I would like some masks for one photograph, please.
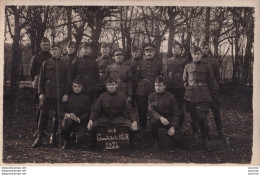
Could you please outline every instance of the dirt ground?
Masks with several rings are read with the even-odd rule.
[[[168,141],[162,130],[160,134],[165,139],[162,139],[162,150],[156,150],[152,149],[152,142],[150,132],[142,133],[138,132],[135,137],[136,147],[126,150],[112,150],[114,151],[95,150],[85,147],[78,148],[75,144],[70,150],[61,150],[58,146],[54,147],[48,145],[48,138],[44,138],[44,146],[36,149],[30,147],[35,139],[32,136],[36,128],[34,119],[35,109],[32,98],[32,89],[26,88],[21,88],[17,93],[17,100],[8,96],[4,97],[3,135],[3,162],[6,163],[243,163],[250,163],[252,152],[252,138],[253,126],[252,103],[252,90],[246,88],[238,90],[231,88],[227,88],[221,91],[221,112],[223,123],[223,129],[226,141],[223,144],[215,138],[217,135],[213,117],[211,111],[208,117],[209,119],[211,142],[210,140],[211,150],[207,152],[196,148],[190,149],[191,132],[190,119],[186,116],[183,133],[183,137],[185,142],[183,146],[172,149],[167,146]]]

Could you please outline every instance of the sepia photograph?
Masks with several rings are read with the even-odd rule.
[[[72,1],[70,5],[4,5],[2,46],[3,50],[2,58],[3,82],[2,102],[3,106],[2,125],[2,164],[20,164],[31,163],[36,165],[47,164],[77,163],[92,164],[151,164],[187,164],[191,163],[212,165],[233,164],[246,165],[252,163],[254,123],[253,112],[253,102],[255,43],[256,8],[252,6],[214,6],[157,5],[87,5],[74,5]]]

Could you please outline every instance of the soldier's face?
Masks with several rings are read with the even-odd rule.
[[[73,54],[75,51],[76,50],[74,46],[71,46],[67,47],[67,50],[68,54]]]
[[[193,55],[193,60],[196,62],[200,61],[202,57],[202,53],[199,51],[194,53],[193,53],[192,57]]]
[[[153,47],[147,46],[149,47],[147,47],[143,50],[146,50],[144,52],[145,56],[148,60],[154,58],[155,54],[155,51]]]
[[[83,55],[85,55],[87,56],[91,55],[92,51],[92,48],[90,47],[85,47],[87,48],[83,47],[82,50]]]
[[[80,93],[82,91],[83,87],[83,85],[79,84],[73,83],[72,88],[75,94],[76,93]]]
[[[116,91],[118,84],[115,82],[111,83],[107,83],[106,85],[108,92],[112,93],[116,92]]]
[[[162,83],[155,83],[155,89],[156,93],[163,93],[165,91],[165,87],[166,87],[164,83],[160,82]]]
[[[141,51],[140,50],[136,50],[132,52],[132,55],[134,59],[142,57],[141,56]]]
[[[121,61],[121,64],[124,60],[124,55],[122,51],[116,51],[114,54],[114,58],[117,63],[120,63]]]
[[[174,55],[180,55],[182,51],[179,45],[174,45],[174,46],[172,50]]]
[[[202,55],[204,56],[208,56],[209,52],[209,47],[208,46],[204,46],[202,49]]]
[[[110,47],[103,47],[102,46],[101,51],[102,56],[109,56],[110,51]]]
[[[42,51],[47,52],[50,50],[50,43],[48,42],[41,42],[41,47]]]
[[[52,57],[57,58],[59,58],[61,54],[61,51],[59,47],[54,47],[50,49],[52,50],[51,51]]]

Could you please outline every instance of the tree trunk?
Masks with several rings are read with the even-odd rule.
[[[210,34],[210,12],[211,8],[210,7],[206,7],[206,11],[205,24],[205,42],[209,44]]]

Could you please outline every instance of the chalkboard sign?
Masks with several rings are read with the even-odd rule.
[[[125,149],[129,148],[129,132],[128,128],[122,127],[104,127],[98,129],[96,137],[97,141],[97,148],[100,149],[112,150],[121,149]]]

